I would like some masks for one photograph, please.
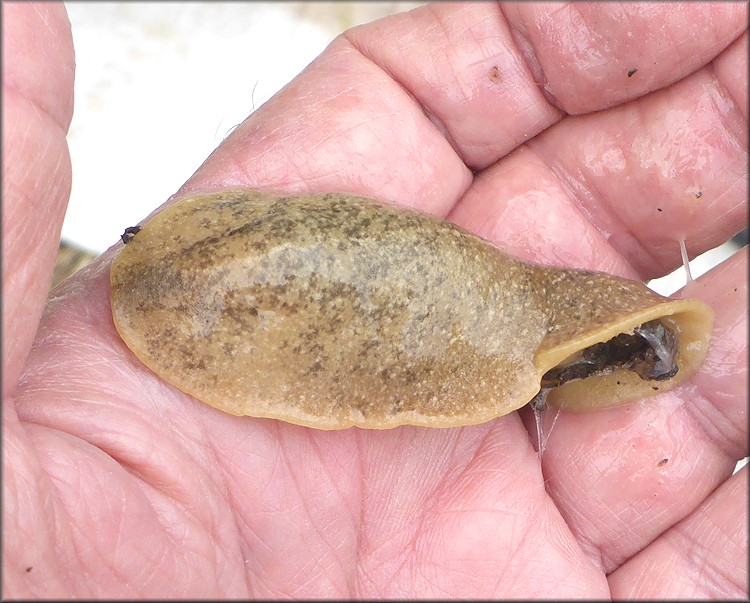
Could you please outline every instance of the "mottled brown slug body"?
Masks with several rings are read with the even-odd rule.
[[[676,336],[675,375],[660,382],[660,392],[689,377],[703,360],[711,333],[712,310],[697,300],[673,300],[657,295],[641,284],[598,273],[544,268],[509,257],[488,242],[438,218],[368,199],[341,194],[286,195],[259,191],[226,191],[187,198],[169,207],[143,225],[113,262],[111,273],[113,317],[119,333],[136,356],[163,379],[204,402],[233,414],[272,418],[323,429],[351,427],[386,428],[407,424],[441,427],[480,423],[522,407],[538,393],[543,375],[589,347],[656,320]],[[609,368],[586,378],[564,382],[550,391],[546,402],[575,410],[603,408],[655,393],[650,383],[629,368]]]

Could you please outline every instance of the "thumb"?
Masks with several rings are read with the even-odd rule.
[[[71,183],[71,168],[66,136],[73,110],[74,55],[70,26],[63,4],[2,3],[2,39],[3,67],[2,79],[3,127],[2,229],[3,251],[3,396],[13,391],[34,338],[48,293]]]

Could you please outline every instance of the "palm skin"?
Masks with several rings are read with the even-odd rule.
[[[525,411],[466,428],[318,431],[271,420],[229,416],[186,396],[143,367],[116,335],[109,308],[108,269],[116,247],[46,296],[70,180],[64,136],[72,113],[73,54],[67,17],[60,5],[4,4],[4,331],[3,548],[4,596],[87,597],[664,597],[747,597],[747,469],[731,476],[735,462],[747,454],[747,252],[739,253],[685,291],[711,304],[717,316],[710,357],[689,385],[641,403],[597,413],[561,415],[541,463],[532,444],[533,421]],[[745,5],[507,5],[481,4],[433,5],[346,32],[286,88],[244,122],[209,158],[178,194],[239,186],[305,191],[341,190],[387,199],[447,217],[520,257],[545,263],[601,270],[633,278],[650,279],[678,266],[680,236],[694,255],[719,243],[744,226],[746,218],[747,41]]]

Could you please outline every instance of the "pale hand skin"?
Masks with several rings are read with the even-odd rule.
[[[65,137],[72,110],[73,58],[69,27],[62,5],[2,4],[4,53],[3,298],[3,596],[10,597],[453,597],[747,597],[747,468],[731,476],[736,461],[747,454],[747,252],[741,253],[700,279],[689,293],[710,303],[716,312],[715,336],[708,360],[689,385],[642,403],[603,412],[560,415],[541,464],[532,444],[533,422],[526,411],[467,428],[323,432],[277,422],[225,415],[169,387],[141,365],[118,338],[110,315],[108,269],[118,245],[46,297],[71,180]],[[678,237],[685,236],[692,256],[725,240],[746,222],[747,37],[745,4],[611,5],[434,5],[350,31],[336,40],[316,62],[231,134],[180,192],[243,186],[305,191],[347,191],[409,204],[446,217],[518,255],[542,262],[591,268],[645,280],[679,266]]]

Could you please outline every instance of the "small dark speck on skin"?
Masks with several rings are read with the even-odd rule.
[[[702,191],[697,191],[699,192],[696,192],[695,196],[696,198],[700,198],[702,195]]]
[[[662,208],[658,208],[658,207],[656,208],[658,212],[662,212],[663,211]]]
[[[25,568],[26,573],[28,573],[32,571],[33,567],[34,566],[29,566]]]
[[[652,386],[652,388],[653,390],[658,391],[659,389],[659,387],[657,386]]]
[[[660,467],[668,463],[668,458],[663,458],[665,459],[660,460],[657,465],[658,466]]]
[[[632,77],[637,71],[637,69],[635,68],[628,70],[628,77]]]
[[[489,76],[490,80],[494,83],[498,83],[501,81],[501,77],[500,70],[497,65],[493,65],[490,69],[489,72]]]
[[[141,226],[132,226],[134,227],[129,227],[125,229],[124,233],[121,235],[121,239],[124,244],[128,244],[131,240],[132,241],[136,234],[141,230]]]

